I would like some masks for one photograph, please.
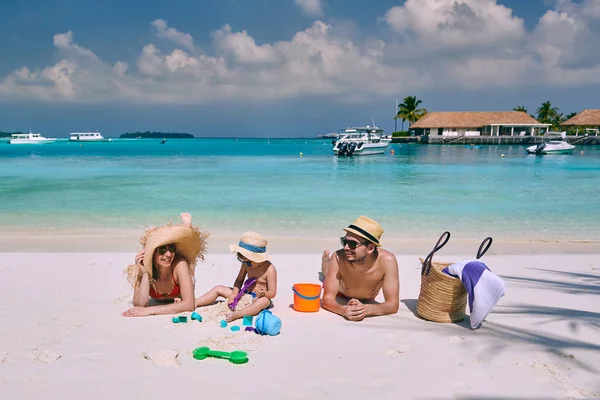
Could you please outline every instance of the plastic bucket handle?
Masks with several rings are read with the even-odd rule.
[[[301,298],[305,300],[316,300],[320,298],[320,293],[316,296],[305,296],[299,293],[295,288],[296,287],[292,287],[293,292]]]

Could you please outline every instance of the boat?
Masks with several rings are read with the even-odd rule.
[[[50,144],[55,142],[57,138],[47,138],[38,133],[28,132],[30,133],[24,133],[12,134],[8,144]]]
[[[527,148],[527,153],[539,155],[540,154],[571,154],[576,147],[566,141],[566,132],[549,132],[545,135],[549,136],[559,134],[563,140],[552,140],[528,147]]]
[[[332,141],[334,154],[338,156],[345,156],[383,154],[391,142],[391,138],[381,138],[384,130],[377,127],[368,125],[363,127],[350,127],[343,130],[340,135],[339,139]]]
[[[76,132],[70,134],[69,141],[86,142],[109,142],[113,139],[103,137],[100,132]]]

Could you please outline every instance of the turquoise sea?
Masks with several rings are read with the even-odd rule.
[[[341,229],[362,213],[380,221],[386,230],[383,238],[432,237],[448,229],[455,236],[471,239],[488,236],[520,240],[597,241],[600,236],[597,201],[600,197],[600,148],[579,146],[572,155],[526,156],[524,146],[487,146],[475,148],[453,145],[392,144],[386,154],[340,159],[332,155],[330,139],[219,139],[169,140],[164,145],[158,140],[117,140],[107,143],[71,143],[62,139],[51,145],[0,145],[0,227],[7,232],[31,228],[72,231],[130,230],[171,220],[184,210],[192,212],[195,222],[211,232],[237,235],[250,229],[269,235],[311,238],[341,234]]]

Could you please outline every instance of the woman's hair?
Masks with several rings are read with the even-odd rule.
[[[153,280],[157,280],[160,278],[160,274],[158,268],[157,269],[154,263],[154,259],[152,262],[152,278]]]

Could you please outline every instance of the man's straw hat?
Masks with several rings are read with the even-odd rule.
[[[189,225],[174,225],[170,223],[157,228],[153,227],[146,230],[140,239],[140,243],[145,250],[143,261],[144,272],[149,275],[150,281],[152,281],[152,276],[153,256],[157,247],[169,244],[176,244],[176,256],[181,256],[187,261],[190,272],[193,277],[198,259],[204,260],[206,249],[207,241],[209,234],[201,231],[199,228]],[[129,281],[134,288],[139,284],[141,277],[137,265],[132,264],[125,271],[128,276]]]
[[[377,246],[381,246],[379,242],[382,235],[384,231],[381,225],[375,221],[365,216],[361,216],[345,229],[344,227],[344,231],[352,233],[365,239],[371,242]]]
[[[238,244],[237,245],[231,244],[229,247],[231,252],[238,252],[248,259],[258,263],[269,260],[269,255],[266,251],[267,243],[267,239],[255,232],[250,231],[243,234]]]

